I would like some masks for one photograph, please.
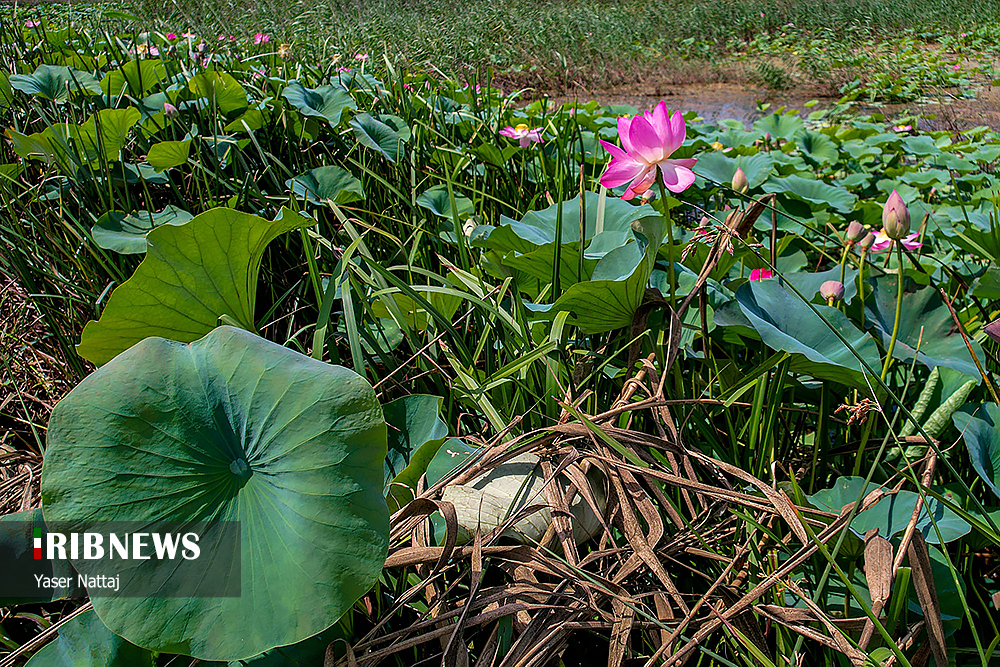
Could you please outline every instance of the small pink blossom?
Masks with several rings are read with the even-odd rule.
[[[686,127],[684,119],[678,110],[672,116],[667,113],[665,102],[661,101],[653,110],[631,118],[623,116],[618,118],[618,130],[623,149],[602,140],[600,144],[614,157],[601,178],[601,184],[610,189],[628,183],[629,184],[621,199],[629,200],[646,192],[656,181],[659,174],[668,190],[674,193],[682,192],[692,185],[695,179],[692,169],[696,162],[694,158],[673,159],[669,157],[681,146],[686,137]]]
[[[197,38],[197,35],[193,33],[188,32],[184,32],[181,36],[188,39],[193,39]]]
[[[957,71],[961,69],[961,65],[956,63],[952,68],[955,71]]]
[[[355,61],[365,62],[369,60],[369,55],[367,54],[360,53],[356,53],[354,57]]]
[[[769,279],[773,277],[773,273],[771,270],[762,268],[753,269],[750,274],[749,280],[755,282],[764,280]]]
[[[965,37],[967,37],[967,33],[966,32],[962,32],[961,34],[960,32],[960,36],[964,38]]]
[[[871,247],[871,252],[880,252],[890,250],[893,246],[893,242],[884,229],[875,234],[874,242]],[[900,242],[906,250],[911,251],[919,248],[923,245],[919,240],[919,232],[914,232],[902,238]]]
[[[342,66],[341,67],[337,67],[335,71],[340,73],[349,72],[350,72],[350,68]]]
[[[910,132],[913,128],[911,124],[907,124],[903,125],[897,125],[892,127],[893,131],[898,132]]]
[[[500,134],[509,138],[518,140],[520,147],[524,148],[528,147],[531,143],[542,143],[542,130],[538,128],[530,129],[528,125],[524,124],[519,124],[515,127],[507,126],[499,131]]]
[[[253,38],[254,44],[259,45],[268,43],[271,39],[269,35],[261,33],[256,33]]]
[[[166,39],[170,41],[177,39],[177,35],[172,32],[170,32],[165,35]]]
[[[41,20],[35,20],[29,19],[24,22],[25,27],[29,28],[33,28],[41,26]]]

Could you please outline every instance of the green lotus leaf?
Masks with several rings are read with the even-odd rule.
[[[0,72],[0,110],[8,108],[13,102],[13,89],[10,83],[9,76],[6,72]]]
[[[125,254],[140,254],[146,252],[146,235],[157,227],[164,224],[177,225],[184,225],[194,217],[186,211],[169,205],[159,212],[147,212],[127,214],[119,211],[111,211],[101,216],[91,231],[95,243],[102,248]]]
[[[808,299],[813,298],[819,298],[819,290],[823,283],[829,281],[840,281],[840,268],[836,267],[823,272],[808,273],[800,272],[786,273],[782,271],[782,279],[793,286]],[[844,302],[849,303],[857,294],[857,282],[858,270],[850,266],[845,271],[843,283],[845,287]]]
[[[857,514],[849,527],[861,537],[870,529],[877,528],[879,536],[890,539],[906,530],[920,496],[916,492],[902,490],[881,500],[875,505]],[[928,496],[915,526],[922,532],[927,542],[933,544],[941,543],[934,527],[935,522],[945,544],[970,533],[971,526],[939,501]],[[837,514],[848,504],[856,502],[865,482],[863,477],[845,477],[836,479],[833,486],[808,497],[811,503],[821,509]],[[873,491],[877,486],[869,483],[866,493]]]
[[[729,186],[738,168],[742,168],[746,176],[751,189],[758,187],[766,181],[773,171],[775,162],[769,153],[758,153],[748,156],[741,155],[734,158],[727,156],[720,151],[700,154],[694,171],[698,174],[724,186]]]
[[[858,197],[843,188],[831,185],[819,180],[804,178],[800,176],[792,175],[780,178],[773,178],[764,184],[763,188],[766,192],[774,193],[823,207],[830,207],[842,213],[848,213],[852,211]]]
[[[132,644],[110,631],[101,621],[93,609],[80,613],[59,628],[58,637],[38,650],[27,663],[26,667],[152,667],[155,663],[154,655],[149,651]]]
[[[512,252],[503,257],[502,264],[512,270],[518,279],[518,283],[523,289],[527,280],[539,280],[543,285],[552,281],[553,267],[555,260],[555,242],[544,245],[533,251],[522,254]],[[585,253],[582,272],[579,260],[579,242],[563,243],[560,254],[560,285],[565,288],[571,285],[591,278],[598,263],[597,259],[590,257]]]
[[[914,359],[928,367],[946,366],[974,378],[981,376],[970,354],[964,338],[955,328],[952,316],[936,289],[928,286],[914,290],[904,290],[899,330],[893,356],[901,361],[910,361]],[[865,300],[867,321],[881,336],[884,345],[888,347],[894,325],[897,291],[897,277],[889,275],[868,281],[873,287],[873,294]],[[970,337],[969,341],[980,360],[985,358],[982,347]]]
[[[185,164],[189,156],[191,140],[187,139],[182,141],[166,141],[157,143],[151,146],[148,153],[147,158],[148,163],[158,172]]]
[[[658,250],[663,239],[665,229],[662,217],[645,217],[634,223],[637,241],[619,247],[606,254],[597,264],[589,280],[573,284],[552,304],[544,306],[535,305],[530,308],[536,317],[551,319],[558,313],[565,311],[570,313],[568,323],[577,326],[583,333],[598,333],[629,326],[645,294],[646,287],[655,265]]]
[[[369,589],[381,572],[388,546],[388,514],[382,490],[387,431],[373,390],[360,376],[344,368],[323,363],[235,327],[222,326],[190,345],[153,337],[141,341],[83,380],[52,412],[42,475],[43,512],[47,522],[66,521],[72,526],[114,521],[157,522],[235,521],[240,524],[240,597],[96,597],[91,600],[102,621],[115,633],[143,648],[213,660],[243,660],[272,648],[298,642],[329,628]],[[176,590],[181,582],[170,583],[178,564],[154,558],[129,564],[122,581],[156,581],[165,589]],[[234,556],[207,552],[229,573]],[[219,586],[218,580],[182,583],[187,587]]]
[[[452,220],[452,206],[446,185],[438,185],[430,188],[424,192],[417,198],[416,203],[440,218]],[[471,216],[475,211],[473,202],[466,197],[456,194],[455,200],[459,221],[463,220]]]
[[[285,185],[296,195],[312,202],[324,202],[331,201],[336,204],[345,204],[365,199],[361,181],[348,171],[338,166],[330,165],[311,169],[306,172],[286,181]]]
[[[973,467],[984,482],[996,496],[1000,499],[1000,406],[989,403],[977,406],[969,406],[953,415],[952,419],[957,429],[962,433]]]
[[[760,336],[763,342],[773,349],[792,353],[790,369],[821,379],[830,380],[860,388],[868,388],[863,367],[855,352],[872,368],[880,367],[879,353],[873,339],[856,328],[840,310],[825,305],[811,306],[805,303],[792,291],[784,287],[778,279],[744,283],[735,293],[742,312]],[[834,329],[849,343],[854,352],[835,334]],[[718,314],[715,323],[721,323]]]
[[[927,135],[917,135],[915,136],[905,136],[902,140],[903,149],[909,154],[923,157],[941,154],[941,149],[936,143],[933,138]]]
[[[32,135],[23,135],[11,129],[6,132],[11,139],[16,153],[23,158],[43,159],[49,162],[54,162],[65,168],[94,163],[116,162],[121,160],[121,151],[125,145],[131,128],[138,122],[141,115],[136,108],[122,109],[101,109],[81,125],[58,123]]]
[[[766,133],[770,133],[773,139],[791,139],[798,133],[804,129],[804,122],[799,116],[784,114],[780,115],[776,113],[757,120],[754,124],[754,128],[761,136]]]
[[[397,510],[412,498],[419,478],[426,472],[427,467],[447,438],[449,429],[439,416],[442,399],[436,396],[416,394],[402,397],[384,405],[383,410],[388,429],[388,451],[385,463],[385,490],[391,511]]]
[[[9,83],[11,87],[26,94],[36,96],[55,101],[66,101],[72,92],[78,92],[89,95],[97,95],[101,93],[101,88],[97,79],[88,73],[68,67],[42,64],[38,66],[34,72],[28,75],[14,74],[9,76]]]
[[[190,91],[199,97],[206,98],[210,103],[214,103],[224,115],[228,115],[245,110],[248,106],[248,98],[245,90],[236,79],[226,72],[217,70],[206,70],[192,77],[188,82],[188,87]]]
[[[410,132],[405,123],[395,117],[374,116],[364,112],[351,120],[350,124],[354,134],[359,143],[379,153],[391,162],[397,162],[402,152],[403,145],[408,141]],[[394,123],[392,119],[396,119],[399,123]]]
[[[819,165],[828,165],[838,161],[839,153],[836,144],[824,133],[804,129],[796,134],[793,139],[800,152],[813,163]]]
[[[356,110],[357,106],[352,96],[345,90],[338,86],[327,85],[314,89],[307,88],[297,81],[292,81],[285,88],[282,93],[286,100],[303,115],[327,120],[334,128],[340,125],[344,110]]]
[[[86,323],[78,349],[80,355],[96,364],[103,364],[145,337],[159,336],[184,342],[196,340],[217,326],[221,318],[227,318],[248,330],[255,330],[254,308],[259,267],[266,246],[279,235],[308,223],[309,219],[284,209],[274,221],[224,208],[216,208],[196,216],[183,226],[161,225],[147,234],[147,255],[130,278],[114,290],[99,320]]]
[[[622,245],[631,238],[631,223],[647,216],[656,215],[655,209],[647,205],[634,206],[618,198],[605,197],[603,222],[598,224],[601,195],[586,191],[583,206],[585,210],[584,238],[591,241],[591,245],[600,242],[601,255]],[[474,244],[493,250],[528,253],[543,245],[555,242],[558,216],[559,204],[555,204],[545,209],[526,213],[519,222],[501,215],[501,225],[491,229]],[[580,231],[581,202],[579,196],[562,203],[562,226],[560,240],[563,244],[579,241]]]
[[[77,572],[69,561],[57,559],[34,560],[33,539],[35,528],[46,531],[41,509],[38,508],[0,516],[0,569],[8,579],[7,591],[11,594],[6,597],[0,596],[0,606],[54,601],[70,598],[86,598],[86,590],[78,585]],[[32,593],[38,593],[34,586],[34,579],[36,575],[70,581],[70,586],[59,586],[48,590],[48,595],[15,596],[9,586],[21,582],[32,588]]]
[[[457,438],[449,438],[439,449],[427,467],[427,482],[429,486],[437,483],[457,468],[463,465],[482,450],[472,446]]]
[[[158,84],[167,78],[166,68],[160,59],[129,60],[122,67],[108,73],[100,82],[100,88],[106,94],[115,97],[125,94],[138,98],[143,97]]]

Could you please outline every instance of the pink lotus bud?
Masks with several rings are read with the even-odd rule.
[[[996,342],[1000,342],[1000,319],[998,319],[985,325],[984,330],[987,335]]]
[[[910,229],[910,217],[908,209],[897,191],[893,190],[888,199],[884,207],[882,217],[884,231],[889,238],[893,240],[900,240],[908,234]]]
[[[857,241],[867,232],[861,223],[856,221],[852,221],[847,228],[846,237],[847,245],[850,245]]]
[[[166,117],[172,119],[178,115],[178,110],[176,106],[168,102],[165,102],[163,111]]]
[[[749,188],[749,182],[742,168],[737,168],[737,169],[732,180],[732,189],[739,193],[745,193]]]
[[[873,232],[869,231],[867,235],[862,238],[858,243],[861,248],[861,252],[865,252],[872,246],[875,241],[875,235]]]
[[[844,298],[845,288],[843,284],[838,281],[833,280],[829,281],[825,281],[820,287],[820,295],[832,306],[838,301]]]

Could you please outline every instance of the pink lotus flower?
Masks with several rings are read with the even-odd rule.
[[[259,45],[268,43],[271,39],[269,35],[261,33],[256,33],[253,38],[254,44]]]
[[[871,252],[880,252],[890,250],[893,246],[894,241],[890,238],[884,229],[875,234],[874,241],[871,247]],[[923,245],[919,240],[919,232],[913,232],[900,240],[904,249],[912,251],[919,248]]]
[[[909,132],[913,129],[911,124],[907,124],[903,125],[896,125],[892,127],[893,131],[898,132]]]
[[[751,281],[761,281],[767,279],[773,278],[773,272],[768,269],[758,268],[751,271],[749,279]]]
[[[960,64],[957,64],[953,65],[953,70],[956,71],[960,70],[961,69],[961,65]]]
[[[601,178],[601,184],[610,189],[630,182],[621,199],[629,200],[644,193],[656,182],[659,172],[667,189],[674,193],[685,191],[696,179],[692,169],[697,160],[693,158],[675,159],[669,158],[682,144],[686,136],[686,124],[679,110],[670,117],[667,112],[665,102],[661,102],[651,111],[631,118],[622,116],[618,118],[618,132],[624,150],[603,140],[599,143],[614,157]]]
[[[172,41],[176,39],[177,39],[177,35],[174,33],[170,32],[165,35],[165,39]]]
[[[369,55],[368,54],[356,53],[354,57],[354,59],[361,62],[365,62],[369,59]]]
[[[499,134],[519,141],[520,147],[524,148],[528,147],[531,143],[542,143],[542,130],[538,128],[531,130],[527,124],[519,124],[515,127],[507,126],[499,131]]]
[[[29,19],[24,22],[25,27],[29,28],[33,28],[37,27],[41,25],[41,20],[33,20]]]

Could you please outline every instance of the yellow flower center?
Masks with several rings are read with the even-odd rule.
[[[529,130],[529,126],[525,124],[519,124],[514,127],[515,131],[520,132],[525,132]]]

